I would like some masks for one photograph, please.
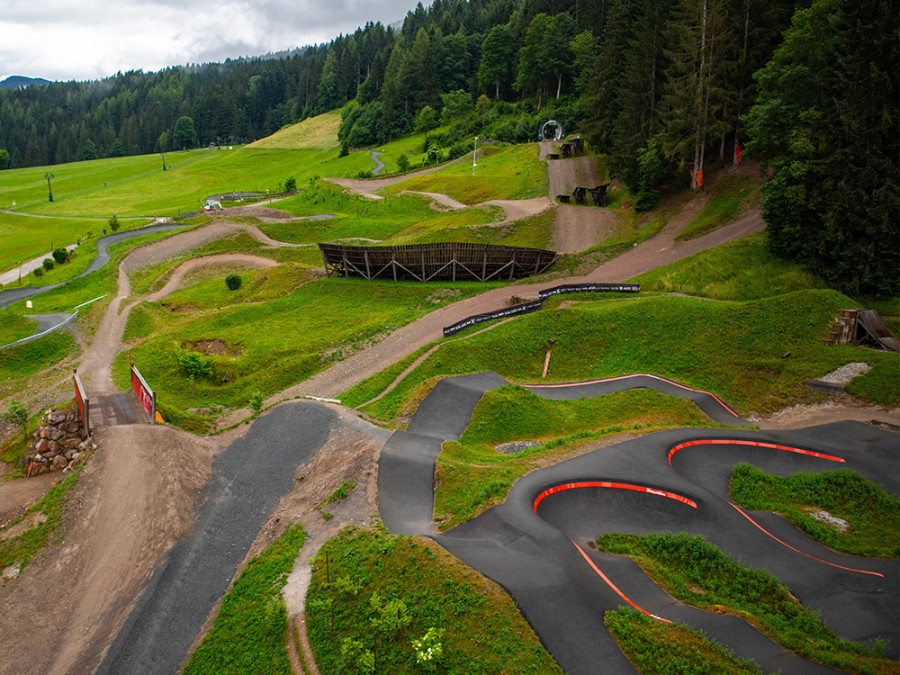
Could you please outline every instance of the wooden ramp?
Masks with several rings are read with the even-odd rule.
[[[882,348],[886,350],[895,352],[900,351],[900,341],[891,333],[886,328],[877,312],[873,310],[859,310],[856,319],[857,326],[856,339],[857,343],[873,342]]]
[[[134,394],[129,391],[115,394],[95,397],[90,400],[90,417],[91,423],[94,428],[133,424],[146,424],[151,421]]]

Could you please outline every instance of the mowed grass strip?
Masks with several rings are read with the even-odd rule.
[[[441,655],[431,662],[436,672],[494,675],[498,673],[544,674],[561,672],[519,612],[514,602],[501,588],[427,539],[392,536],[382,528],[371,530],[347,529],[323,545],[313,564],[313,572],[306,603],[308,632],[318,667],[322,673],[354,673],[377,652],[377,672],[402,674],[423,672],[411,641],[424,637],[429,630],[442,631],[438,639]]]
[[[598,549],[604,552],[627,556],[636,561],[653,580],[677,599],[698,607],[733,614],[749,622],[776,642],[806,658],[849,672],[900,673],[900,663],[881,657],[879,649],[840,639],[822,623],[817,613],[808,609],[773,575],[765,569],[750,570],[736,564],[718,548],[699,535],[695,536],[683,533],[653,533],[641,536],[612,533],[601,536],[597,541]]]
[[[526,473],[566,457],[584,452],[586,444],[626,432],[642,434],[665,428],[698,427],[718,427],[694,403],[648,390],[635,390],[576,400],[546,400],[518,386],[508,385],[486,393],[475,407],[470,424],[457,442],[445,441],[436,464],[434,514],[440,530],[447,530],[476,516],[488,508],[504,501],[513,483]],[[531,441],[536,444],[511,456],[494,450],[496,445],[515,441]]]
[[[813,538],[833,549],[860,556],[900,558],[900,499],[886,492],[883,487],[850,470],[844,470],[815,473],[801,472],[787,478],[769,474],[746,463],[739,463],[733,468],[730,486],[731,495],[739,505],[750,510],[776,512]],[[830,524],[822,519],[826,514],[844,520],[846,527],[838,523]]]
[[[306,533],[301,525],[293,524],[266,551],[251,560],[225,596],[212,628],[191,656],[183,672],[187,675],[209,673],[263,673],[288,675],[292,673],[286,644],[287,632],[287,611],[281,591],[293,566],[298,553],[306,538]]]
[[[478,149],[476,176],[472,175],[471,155],[449,164],[436,172],[409,178],[383,189],[381,193],[385,195],[393,195],[405,190],[439,193],[447,195],[464,204],[470,205],[496,199],[527,199],[547,195],[547,180],[546,165],[538,159],[539,148],[535,143],[508,147],[486,146]]]
[[[654,297],[580,303],[523,316],[466,339],[446,343],[379,401],[363,410],[382,420],[394,420],[422,398],[436,378],[490,370],[516,382],[540,381],[549,339],[556,338],[547,381],[578,381],[636,373],[652,373],[715,393],[742,411],[769,412],[808,396],[802,381],[821,376],[851,361],[869,361],[874,369],[852,381],[852,392],[869,401],[895,406],[900,399],[900,378],[896,378],[900,356],[847,345],[829,346],[822,344],[830,322],[851,300],[832,290],[810,290],[748,302],[722,303],[682,297]]]
[[[731,651],[714,641],[709,639],[701,632],[680,624],[668,624],[654,620],[642,613],[629,607],[621,607],[604,615],[604,624],[626,656],[641,675],[670,675],[674,673],[690,673],[694,675],[718,675],[725,673],[732,675],[750,675],[763,673],[756,663],[750,660],[736,658]]]

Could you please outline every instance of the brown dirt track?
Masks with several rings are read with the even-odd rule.
[[[200,438],[166,426],[137,425],[106,428],[97,432],[98,451],[91,457],[78,484],[73,488],[61,541],[47,547],[17,579],[0,584],[0,654],[0,674],[86,672],[96,668],[166,550],[188,531],[214,455],[248,428],[246,424],[215,438]],[[345,522],[363,522],[377,511],[375,485],[378,440],[358,430],[351,412],[341,411],[346,427],[334,436],[271,517],[247,556],[256,554],[292,521],[302,521],[312,536],[285,591],[293,616],[302,612],[305,560]],[[269,405],[301,395],[332,397],[442,335],[442,328],[462,318],[506,305],[512,296],[535,297],[542,284],[517,284],[449,305],[391,333],[387,338],[270,399]],[[254,227],[218,221],[135,250],[121,265],[119,289],[78,369],[94,392],[115,392],[110,373],[111,358],[118,351],[129,309],[137,300],[123,307],[131,292],[126,273],[243,229],[270,246],[280,246]],[[585,281],[623,281],[657,266],[764,229],[759,210],[749,210],[732,223],[692,241],[676,245],[674,237],[705,204],[706,194],[697,194],[660,234],[570,283]],[[559,250],[584,250],[610,227],[608,211],[583,207],[558,208],[554,240]],[[849,401],[825,408],[798,407],[757,422],[765,428],[807,426],[838,418],[875,418],[900,424],[900,412],[862,408]],[[144,300],[155,300],[176,289],[189,271],[208,264],[271,265],[271,260],[254,256],[230,255],[190,260],[177,268],[163,289]],[[314,506],[351,475],[356,475],[360,483],[346,503],[334,508],[335,518],[325,522]],[[570,166],[560,160],[549,164],[551,195],[585,176],[596,178],[590,166]],[[0,484],[0,518],[21,507],[23,499],[32,500],[31,483],[27,495]],[[519,216],[548,208],[549,199],[508,206]],[[369,192],[387,181],[334,181]],[[260,218],[283,219],[256,206],[245,213]],[[242,411],[230,420],[237,421],[249,411]]]

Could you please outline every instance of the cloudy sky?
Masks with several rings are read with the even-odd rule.
[[[252,56],[328,41],[342,33],[349,33],[369,21],[380,21],[386,25],[402,19],[408,10],[414,9],[416,0],[3,0],[0,19],[0,81],[11,75],[45,78],[49,80],[87,80],[98,79],[129,70],[155,71],[173,65],[222,61],[230,57]]]

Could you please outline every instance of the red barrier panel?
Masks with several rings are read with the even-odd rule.
[[[155,421],[156,415],[156,400],[155,393],[149,387],[144,379],[139,372],[135,365],[132,362],[130,366],[132,386],[132,390],[137,397],[141,405],[147,413],[151,423]]]
[[[722,439],[704,439],[685,442],[674,446],[668,451],[668,461],[671,466],[674,454],[683,448],[701,445],[731,445],[746,446],[776,449],[814,457],[827,460],[841,463],[845,463],[845,460],[839,457],[793,447],[769,443],[742,440]]]

